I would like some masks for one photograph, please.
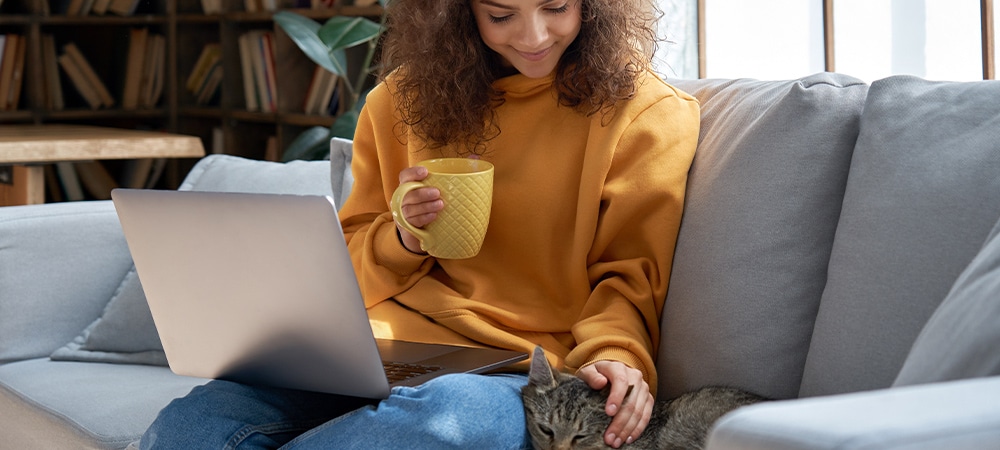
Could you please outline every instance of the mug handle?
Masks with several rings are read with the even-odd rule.
[[[424,243],[429,236],[428,232],[414,226],[407,221],[404,216],[401,209],[403,197],[412,190],[429,186],[424,183],[419,181],[411,181],[399,185],[393,194],[390,205],[392,216],[396,222],[403,228],[415,236],[420,240],[422,250],[427,251],[424,247]]]

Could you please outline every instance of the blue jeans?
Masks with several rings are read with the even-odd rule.
[[[469,375],[456,374],[439,377],[418,387],[393,387],[389,398],[379,401],[326,394],[251,386],[216,379],[194,389],[186,396],[175,400],[163,409],[141,439],[140,449],[247,449],[280,448],[290,450],[329,449],[443,449],[450,448],[531,449],[526,430],[520,390],[527,382],[526,374]]]

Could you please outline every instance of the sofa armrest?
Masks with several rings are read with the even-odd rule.
[[[113,204],[109,201],[95,201],[0,207],[0,363],[4,362],[45,356],[70,341],[99,316],[131,266],[131,258]]]
[[[1000,377],[990,377],[821,397],[764,403],[739,409],[720,419],[710,433],[706,445],[706,450],[869,449],[974,449],[995,448],[1000,438]]]

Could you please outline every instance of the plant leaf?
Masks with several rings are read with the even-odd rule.
[[[331,50],[343,50],[372,40],[378,37],[381,31],[381,26],[377,23],[362,17],[334,16],[321,26],[317,34],[322,42]]]
[[[317,64],[337,75],[344,75],[346,65],[346,55],[343,59],[344,63],[338,66],[329,48],[320,38],[318,33],[321,27],[320,23],[301,15],[288,11],[280,11],[274,14],[273,19],[309,58]]]
[[[306,130],[297,137],[286,149],[282,157],[283,162],[300,159],[309,160],[323,159],[329,151],[330,140],[331,136],[328,128],[317,126]]]

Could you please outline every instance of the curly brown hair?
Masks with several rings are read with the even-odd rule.
[[[481,153],[484,143],[501,133],[495,122],[495,108],[503,103],[503,93],[492,87],[492,83],[504,74],[500,57],[482,42],[470,3],[477,0],[391,0],[386,10],[386,31],[382,44],[380,80],[401,68],[393,78],[399,111],[403,124],[431,147],[459,144],[472,153]],[[657,44],[656,25],[660,12],[652,0],[569,0],[581,2],[582,25],[579,35],[566,51],[556,71],[555,83],[560,103],[588,116],[598,113],[612,114],[616,103],[634,96],[638,75],[648,69]]]

